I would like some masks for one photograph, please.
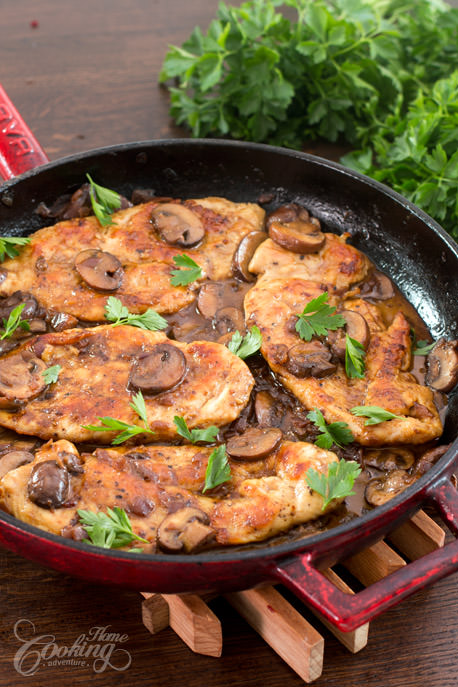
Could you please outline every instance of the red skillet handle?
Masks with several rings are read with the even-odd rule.
[[[302,600],[316,609],[330,621],[343,631],[351,631],[425,586],[458,570],[458,538],[452,542],[412,562],[362,591],[352,595],[341,592],[320,573],[313,565],[310,554],[305,554],[278,566],[275,571],[276,579],[289,588]],[[458,536],[458,493],[449,480],[445,478],[428,489],[425,498],[434,502],[444,520],[453,532]]]
[[[29,129],[0,84],[0,176],[6,180],[49,161],[45,153]]]

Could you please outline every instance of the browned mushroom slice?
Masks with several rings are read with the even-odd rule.
[[[248,267],[256,249],[263,241],[267,239],[267,234],[262,231],[253,231],[243,237],[233,257],[232,268],[234,276],[247,282],[255,281],[255,275],[249,272]]]
[[[209,526],[209,519],[206,513],[199,509],[194,507],[186,507],[166,516],[159,526],[157,535],[159,548],[171,553],[177,553],[184,550],[187,553],[197,550],[210,543],[215,538],[215,530]]]
[[[207,282],[201,286],[197,300],[197,305],[200,312],[205,318],[213,318],[215,314],[220,308],[224,300],[225,286],[223,282]]]
[[[277,448],[281,441],[283,436],[281,430],[276,428],[248,428],[243,434],[234,436],[229,439],[226,446],[228,454],[233,458],[246,461],[254,461],[264,458],[269,455]]]
[[[49,321],[52,328],[56,331],[62,331],[68,329],[74,328],[78,326],[78,322],[77,318],[69,314],[56,312],[50,312],[48,321]]]
[[[46,386],[42,373],[46,369],[46,365],[41,359],[36,357],[31,351],[23,350],[23,351],[11,354],[0,360],[0,407],[7,407],[12,401],[14,405],[23,401],[36,397]]]
[[[370,332],[369,327],[364,317],[360,314],[354,311],[348,310],[343,310],[340,314],[344,317],[346,322],[345,327],[334,331],[329,331],[328,336],[328,341],[331,347],[332,353],[339,359],[344,361],[346,353],[346,333],[351,338],[357,341],[366,349],[368,345],[370,337]]]
[[[391,447],[386,449],[377,449],[365,450],[364,455],[364,463],[369,466],[377,468],[381,470],[386,470],[390,471],[398,469],[407,470],[414,464],[415,458],[413,452],[404,448]]]
[[[434,448],[427,450],[420,458],[414,469],[413,473],[416,477],[420,477],[428,471],[446,452],[450,448],[451,444],[446,445],[438,446]]]
[[[309,214],[306,209],[297,204],[293,203],[279,208],[267,217],[267,225],[270,238],[276,243],[282,247],[292,252],[302,254],[318,252],[323,246],[325,242],[325,236],[321,231],[320,222],[315,218],[310,218]]]
[[[382,477],[370,480],[366,486],[365,493],[366,501],[373,506],[379,506],[398,495],[414,482],[416,478],[404,470],[395,470]]]
[[[258,424],[264,427],[271,427],[274,423],[276,418],[275,405],[274,399],[270,393],[266,391],[260,391],[256,394],[255,401],[255,413]]]
[[[243,334],[246,331],[244,314],[237,308],[230,306],[219,309],[215,314],[214,321],[215,329],[222,335],[228,332],[233,332],[238,331]]]
[[[19,305],[24,304],[24,307],[21,313],[21,318],[29,320],[34,317],[38,309],[38,304],[34,296],[27,292],[17,291],[6,298],[0,300],[0,318],[4,318],[7,319],[13,309]]]
[[[135,388],[151,394],[156,394],[171,389],[181,382],[185,375],[186,371],[186,358],[180,349],[169,343],[158,344],[153,348],[152,352],[137,360],[134,364],[130,377],[130,384]]]
[[[429,354],[427,360],[428,370],[426,376],[426,383],[431,387],[439,391],[446,392],[451,391],[458,382],[458,340],[448,341],[444,339],[440,339]]]
[[[56,460],[48,460],[39,463],[33,467],[28,483],[28,495],[31,501],[43,508],[51,509],[61,507],[68,498],[70,486],[69,477],[67,470],[59,465]]]
[[[7,453],[0,457],[0,479],[8,472],[30,462],[34,459],[34,455],[31,452],[22,450],[14,450]]]
[[[78,273],[86,284],[95,290],[107,292],[111,292],[117,290],[121,285],[124,273],[120,261],[115,256],[110,253],[94,249],[87,249],[82,251],[76,256],[74,264]]]
[[[312,376],[317,378],[321,378],[329,375],[335,372],[337,368],[335,364],[331,362],[331,352],[325,345],[318,341],[314,340],[297,344],[288,350],[288,357],[285,366],[287,370],[297,377],[303,378]]]
[[[200,242],[204,236],[205,231],[200,218],[186,206],[174,203],[166,203],[160,205],[153,209],[152,214],[152,221],[154,226],[163,240],[172,245],[178,245],[186,247],[194,246]]]
[[[394,297],[395,293],[393,285],[388,276],[378,271],[374,271],[370,279],[361,286],[360,296],[363,298],[378,300],[387,300]]]

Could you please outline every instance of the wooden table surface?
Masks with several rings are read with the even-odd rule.
[[[185,136],[169,119],[167,92],[158,86],[157,79],[168,43],[181,43],[197,23],[204,28],[215,13],[218,0],[107,0],[70,2],[66,0],[2,0],[0,18],[0,80],[51,159],[95,147],[128,141]],[[223,624],[224,647],[221,659],[198,656],[186,648],[170,629],[152,637],[141,624],[139,594],[81,582],[34,564],[0,549],[0,686],[80,685],[90,680],[92,685],[173,687],[185,684],[189,687],[214,687],[252,685],[259,687],[295,687],[303,683],[223,600],[211,602]],[[372,623],[368,648],[353,657],[326,630],[325,667],[316,687],[450,687],[458,685],[458,599],[457,576],[453,576],[411,598]],[[68,646],[95,626],[110,627],[107,631],[129,636],[121,646],[131,654],[131,666],[123,672],[110,668],[96,674],[90,661],[87,667],[42,665],[34,676],[20,676],[12,663],[21,643],[14,635],[14,625],[21,619],[33,622],[36,635],[52,634],[58,646]]]

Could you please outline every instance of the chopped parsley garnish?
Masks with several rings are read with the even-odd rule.
[[[346,333],[345,367],[346,375],[350,378],[364,378],[365,364],[364,360],[366,352],[364,348],[360,342],[352,338]]]
[[[0,340],[11,337],[18,327],[26,331],[30,331],[30,326],[27,320],[21,320],[21,314],[25,306],[24,302],[15,307],[10,313],[8,319],[3,318],[3,324],[4,332],[0,336]]]
[[[153,309],[149,309],[145,312],[141,314],[130,313],[120,300],[113,296],[109,296],[105,308],[105,318],[113,323],[112,326],[127,325],[138,327],[145,330],[149,330],[153,331],[165,329],[168,325],[168,321],[155,311]]]
[[[189,430],[189,429],[185,420],[182,416],[174,416],[174,424],[176,425],[178,434],[192,443],[196,443],[201,441],[206,442],[214,442],[219,430],[217,426],[211,426],[205,429],[195,429]]]
[[[222,444],[213,450],[209,457],[205,477],[205,485],[202,493],[213,488],[231,479],[231,469],[227,457],[225,444]]]
[[[5,258],[5,255],[10,258],[13,259],[19,255],[20,251],[15,246],[21,246],[21,247],[30,243],[30,237],[0,237],[0,262],[3,262]]]
[[[136,540],[149,544],[149,541],[139,536],[134,533],[129,519],[124,509],[117,507],[112,508],[107,507],[107,514],[101,511],[96,512],[80,509],[77,511],[81,522],[88,535],[89,539],[84,541],[93,545],[108,549],[124,547]],[[139,552],[142,550],[137,548],[129,550],[132,552]]]
[[[321,448],[329,450],[334,444],[340,448],[354,441],[353,435],[347,423],[343,422],[336,422],[327,424],[319,408],[315,408],[307,414],[307,418],[310,419],[321,432],[317,437],[314,443]]]
[[[116,192],[95,183],[92,179],[89,174],[85,174],[90,183],[90,187],[89,191],[92,207],[95,215],[102,226],[106,226],[114,224],[111,216],[113,212],[121,207],[121,196]]]
[[[296,323],[295,328],[301,338],[306,341],[310,341],[314,335],[323,336],[327,335],[329,330],[335,330],[346,325],[345,317],[336,313],[336,307],[327,304],[328,294],[329,293],[325,292],[309,302],[305,307],[302,313],[297,314],[298,320]]]
[[[361,469],[357,462],[341,459],[340,461],[331,463],[328,467],[327,474],[320,473],[312,468],[309,469],[306,475],[306,481],[308,486],[323,497],[323,502],[322,511],[325,510],[332,500],[336,499],[345,498],[356,493],[352,491],[355,480],[361,472]]]
[[[172,257],[175,264],[183,269],[172,270],[172,276],[170,282],[172,286],[185,286],[201,278],[202,278],[202,268],[191,258],[185,254]]]
[[[357,406],[352,408],[350,412],[355,416],[368,418],[365,423],[365,426],[374,425],[393,419],[399,419],[406,420],[405,416],[396,415],[378,406]]]
[[[229,350],[240,358],[245,359],[260,350],[262,343],[262,337],[259,329],[257,326],[253,326],[249,332],[244,336],[237,330],[233,335],[227,346]]]
[[[120,433],[111,441],[112,445],[118,445],[137,435],[145,433],[155,434],[148,426],[145,402],[142,392],[138,391],[133,397],[133,401],[129,404],[135,411],[144,423],[144,428],[137,425],[132,425],[108,416],[102,417],[98,417],[102,424],[100,425],[93,425],[81,426],[86,430],[100,432],[110,432],[117,431]]]
[[[46,384],[51,384],[57,382],[60,373],[62,369],[60,365],[56,364],[48,368],[42,372],[42,375]]]

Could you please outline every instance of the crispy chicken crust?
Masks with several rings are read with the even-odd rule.
[[[193,446],[149,446],[100,449],[81,455],[82,472],[72,475],[69,496],[64,506],[50,510],[36,505],[28,496],[28,481],[34,466],[43,461],[54,460],[61,467],[68,463],[68,455],[78,456],[77,448],[67,440],[46,443],[36,454],[34,461],[9,472],[0,481],[0,507],[24,521],[59,535],[64,529],[77,522],[77,509],[97,511],[116,506],[126,510],[135,533],[155,543],[157,529],[167,514],[188,506],[197,507],[208,515],[211,527],[216,530],[216,544],[230,545],[259,541],[316,518],[322,513],[323,498],[307,486],[304,477],[309,468],[326,473],[328,466],[338,458],[335,454],[304,442],[283,442],[277,450],[265,459],[249,463],[231,461],[232,478],[225,488],[202,495],[208,458],[214,448]],[[336,508],[342,500],[336,498],[327,509]]]
[[[174,313],[194,301],[199,282],[193,282],[187,286],[174,287],[170,283],[170,271],[176,267],[172,257],[186,253],[202,268],[202,277],[216,280],[230,278],[232,257],[241,239],[249,232],[262,229],[265,213],[258,205],[249,203],[236,203],[220,198],[204,198],[184,201],[184,205],[197,215],[205,228],[205,236],[198,246],[190,249],[170,245],[161,239],[153,227],[150,214],[159,204],[157,200],[113,213],[113,225],[102,227],[94,216],[63,221],[35,232],[31,237],[31,241],[16,259],[6,259],[2,265],[4,279],[0,285],[0,296],[7,296],[18,290],[32,292],[40,304],[48,310],[67,313],[87,322],[104,321],[104,309],[109,295],[115,295],[131,312],[142,313],[151,307],[161,313]],[[124,272],[121,286],[112,294],[100,293],[86,285],[74,268],[74,261],[79,252],[92,248],[110,253],[120,259]]]
[[[141,425],[141,420],[130,406],[134,391],[129,386],[129,376],[135,361],[151,352],[156,344],[166,343],[177,348],[184,353],[187,370],[183,380],[175,387],[154,396],[144,395],[149,426],[154,432],[153,441],[176,439],[176,428],[172,420],[175,415],[183,415],[190,428],[227,424],[237,417],[248,401],[254,380],[246,364],[221,344],[207,341],[198,341],[187,344],[169,340],[163,333],[144,330],[126,325],[116,327],[105,325],[88,329],[75,329],[41,335],[0,358],[0,380],[3,370],[7,370],[11,359],[25,351],[32,351],[50,367],[58,364],[62,368],[58,380],[37,396],[29,400],[15,412],[0,409],[0,425],[45,439],[60,438],[72,441],[91,441],[97,443],[110,443],[117,432],[97,432],[83,429],[81,425],[100,425],[99,417],[109,416],[130,424]],[[140,435],[137,441],[145,441],[145,435]]]
[[[377,446],[395,444],[420,444],[439,437],[442,432],[442,424],[430,389],[419,384],[412,374],[405,371],[409,365],[411,352],[410,325],[400,311],[387,329],[375,306],[358,299],[341,300],[336,296],[330,297],[329,302],[344,309],[354,310],[364,315],[371,331],[371,337],[366,359],[365,379],[348,378],[343,364],[339,362],[336,372],[323,378],[308,377],[300,378],[289,372],[284,363],[287,350],[301,341],[292,324],[308,302],[324,293],[325,287],[316,282],[294,277],[286,278],[267,272],[246,295],[244,305],[248,326],[258,325],[263,338],[261,352],[282,383],[296,396],[307,409],[319,408],[328,423],[342,421],[348,424],[357,442],[365,446]],[[376,405],[404,418],[365,427],[365,418],[355,417],[350,411],[351,407]]]

